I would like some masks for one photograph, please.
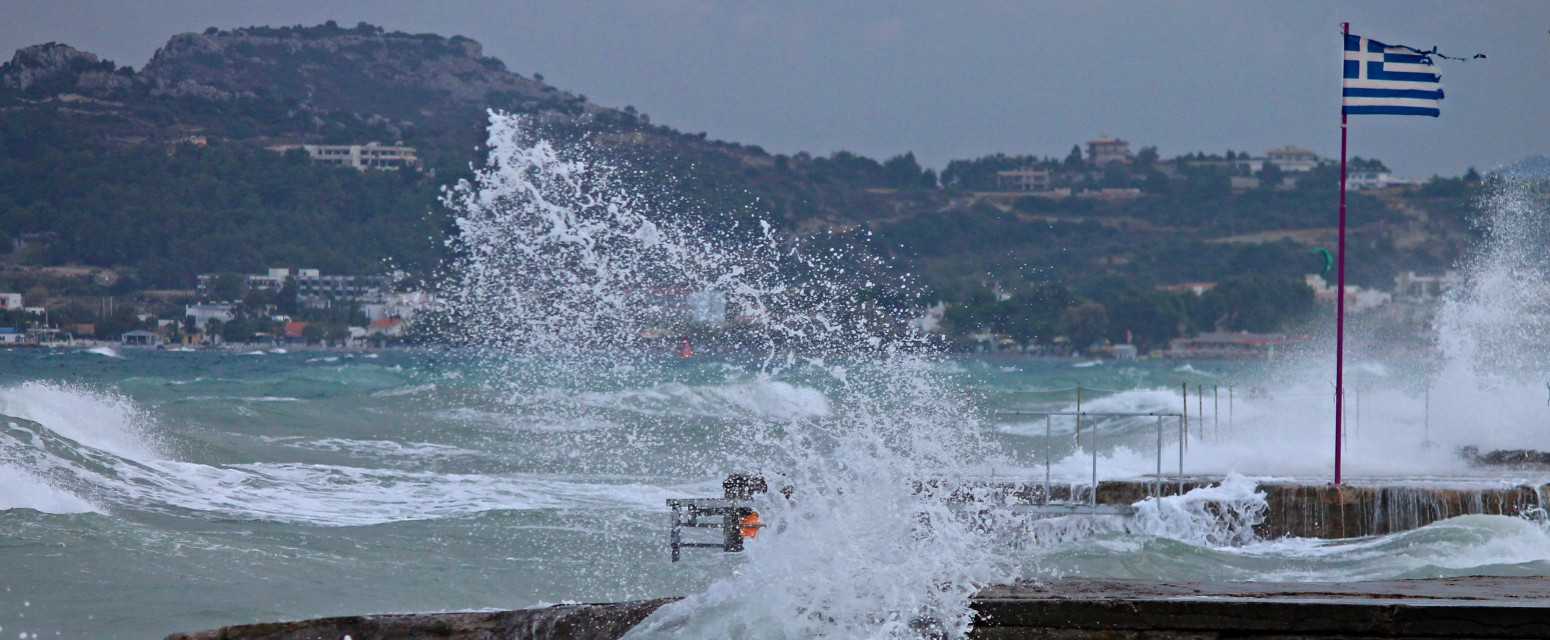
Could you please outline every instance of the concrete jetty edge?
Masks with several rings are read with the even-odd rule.
[[[1550,637],[1550,581],[1542,577],[1466,577],[1456,578],[1337,583],[1208,583],[1076,578],[987,587],[971,603],[980,616],[971,637],[986,640],[1050,639],[1077,640],[1161,640],[1421,638],[1525,639]],[[169,636],[168,640],[302,640],[339,639],[348,635],[353,640],[483,640],[493,638],[524,640],[614,640],[674,598],[631,602],[567,605],[513,611],[353,616],[294,622],[250,624]]]

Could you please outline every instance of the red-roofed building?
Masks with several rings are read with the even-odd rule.
[[[367,335],[380,335],[390,338],[400,336],[406,327],[405,321],[398,318],[383,318],[370,323],[367,328]]]
[[[287,340],[295,340],[302,339],[304,330],[311,323],[305,322],[287,322],[284,326],[284,334]]]

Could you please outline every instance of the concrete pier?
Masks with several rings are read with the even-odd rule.
[[[1521,639],[1550,637],[1550,579],[1471,577],[1446,579],[1342,583],[1202,583],[1091,579],[1074,579],[991,587],[976,595],[971,606],[981,615],[970,637],[988,640],[1045,639],[1080,640],[1200,640],[1309,638],[1335,640],[1405,638],[1452,639]],[[622,603],[555,606],[541,609],[495,612],[364,616],[236,626],[192,634],[175,634],[167,640],[335,640],[348,636],[353,640],[481,640],[499,638],[518,640],[610,640],[618,638],[670,599]]]
[[[1263,522],[1254,528],[1260,538],[1301,537],[1340,539],[1385,534],[1413,529],[1451,517],[1480,514],[1518,516],[1545,507],[1550,494],[1550,485],[1484,486],[1437,486],[1399,482],[1343,485],[1283,483],[1258,483],[1257,490],[1265,493],[1267,505]],[[1099,482],[1096,503],[1104,505],[1129,505],[1155,494],[1159,488],[1150,480]],[[1044,484],[1001,482],[977,486],[999,500],[1006,496],[1018,502],[1037,504],[1043,500]],[[1090,484],[1062,484],[1050,486],[1051,500],[1087,502],[1091,495]],[[1183,491],[1215,485],[1216,479],[1188,478],[1183,483]],[[1170,496],[1180,493],[1177,479],[1161,483],[1161,495]],[[970,501],[969,491],[960,491]]]
[[[988,640],[1038,639],[1095,640],[1201,640],[1261,638],[1266,640],[1388,638],[1550,638],[1550,582],[1540,578],[1471,578],[1341,583],[1203,583],[1073,579],[1037,584],[992,587],[980,593],[972,605],[982,616],[971,636]]]

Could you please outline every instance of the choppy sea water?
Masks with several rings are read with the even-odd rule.
[[[720,480],[754,443],[736,426],[750,421],[810,423],[834,419],[856,400],[834,381],[836,363],[791,366],[766,376],[757,360],[664,357],[651,384],[629,387],[571,379],[515,391],[457,353],[191,353],[129,350],[0,352],[0,636],[144,638],[235,623],[361,613],[513,608],[568,601],[607,601],[698,594],[741,569],[753,553],[792,553],[775,531],[750,543],[747,555],[689,551],[678,565],[668,562],[666,497],[717,496]],[[935,374],[965,392],[980,428],[1012,464],[992,471],[998,479],[1041,480],[1047,444],[1057,482],[1085,478],[1095,446],[1102,478],[1134,478],[1153,471],[1154,422],[1113,420],[1078,436],[1072,423],[1045,425],[1043,419],[997,412],[1070,410],[1080,383],[1087,411],[1160,411],[1181,409],[1180,385],[1189,384],[1192,437],[1185,464],[1189,474],[1243,474],[1221,490],[1251,497],[1254,477],[1317,478],[1328,469],[1326,423],[1309,419],[1328,398],[1267,382],[1251,364],[1225,363],[1036,361],[1020,359],[944,359],[931,362]],[[1011,541],[1017,576],[1073,575],[1191,580],[1357,580],[1472,575],[1550,575],[1550,536],[1542,523],[1528,517],[1468,516],[1405,533],[1349,541],[1255,540],[1214,531],[1215,524],[1157,510],[1136,524],[1070,523]],[[1532,481],[1534,474],[1473,471],[1450,454],[1457,442],[1418,446],[1421,439],[1532,440],[1532,428],[1515,436],[1423,427],[1401,388],[1374,394],[1349,443],[1351,473],[1359,477],[1472,478],[1476,482]],[[1423,419],[1446,424],[1447,409],[1432,407]]]

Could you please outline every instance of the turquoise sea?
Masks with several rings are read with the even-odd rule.
[[[94,350],[0,349],[0,637],[149,638],[237,623],[349,614],[529,607],[543,603],[620,600],[699,593],[738,570],[763,540],[743,555],[690,550],[678,564],[668,562],[666,498],[718,495],[720,480],[765,443],[747,439],[747,422],[793,425],[839,419],[852,399],[834,382],[836,363],[797,365],[766,376],[758,359],[664,357],[639,386],[557,379],[551,384],[503,385],[497,370],[466,352],[181,352],[103,348]],[[1072,424],[1046,426],[1044,419],[1000,412],[1074,409],[1078,383],[1088,411],[1178,411],[1181,385],[1189,384],[1193,431],[1188,473],[1311,478],[1325,470],[1323,420],[1309,419],[1327,399],[1277,381],[1257,363],[1117,362],[964,358],[933,360],[934,374],[965,393],[973,417],[962,425],[992,440],[1014,465],[991,471],[1001,478],[1040,480],[1048,443],[1057,481],[1080,482],[1096,446],[1102,477],[1142,477],[1153,470],[1154,421],[1110,421],[1077,435]],[[1471,516],[1392,536],[1343,542],[1225,539],[1200,526],[1080,527],[1018,543],[1024,578],[1064,574],[1199,580],[1351,580],[1474,574],[1550,575],[1550,535],[1533,517]],[[1446,454],[1386,463],[1393,439],[1420,437],[1408,387],[1380,392],[1378,370],[1350,457],[1356,476],[1457,477],[1473,474]],[[1252,494],[1252,478],[1230,489]],[[601,356],[598,367],[628,366]],[[1509,481],[1488,474],[1472,482]]]

